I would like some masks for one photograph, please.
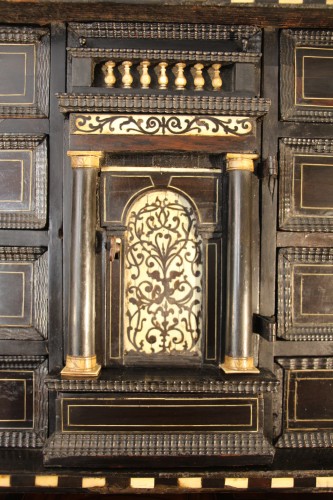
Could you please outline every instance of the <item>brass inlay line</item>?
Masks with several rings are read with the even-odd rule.
[[[24,60],[24,74],[23,89],[23,93],[9,93],[4,94],[0,93],[1,98],[2,97],[7,97],[5,96],[12,97],[20,97],[20,96],[24,97],[26,94],[26,80],[27,72],[26,68],[27,58],[27,53],[23,52],[0,52],[1,56],[10,56],[14,55],[19,56],[23,56]]]
[[[294,47],[294,69],[295,67],[294,74],[294,105],[301,107],[316,107],[316,104],[297,103],[297,69],[300,67],[297,63],[297,51],[303,49],[312,50],[333,50],[331,49],[322,48],[316,47]],[[303,97],[304,91],[304,63],[303,59],[307,56],[303,56],[301,66],[302,71],[301,80],[302,95],[301,98],[306,99]],[[320,105],[319,107],[323,107],[328,108],[333,107],[333,105]],[[307,98],[312,100],[314,98]],[[327,100],[331,100],[326,98],[325,98]]]
[[[253,404],[246,403],[237,405],[233,404],[209,405],[199,405],[201,407],[250,407],[250,424],[210,424],[211,427],[251,427],[253,424],[253,409],[255,404],[256,410],[256,429],[247,432],[257,432],[259,427],[258,398],[247,398],[246,401],[251,401]],[[70,408],[77,407],[87,407],[91,408],[96,407],[103,407],[107,406],[112,407],[111,405],[90,405],[86,404],[78,405],[73,405],[67,404],[67,427],[133,427],[144,427],[148,424],[138,425],[99,425],[70,424]],[[180,408],[193,407],[198,408],[198,405],[188,405],[183,404],[177,405],[155,405],[149,404],[145,405],[139,404],[134,405],[116,405],[115,408],[119,409],[123,407],[125,408],[138,407],[161,407],[166,408],[171,407]],[[72,432],[65,429],[64,414],[64,401],[79,401],[83,398],[61,398],[62,432]],[[154,398],[154,401],[199,401],[196,398]],[[165,427],[205,427],[205,424],[189,425],[179,425],[175,424],[171,425],[158,424],[156,427],[164,426]],[[147,400],[152,401],[152,398],[126,398],[125,401],[143,401]],[[224,401],[220,398],[203,398],[200,401]],[[119,401],[115,398],[102,398],[103,401]],[[239,398],[223,398],[229,401],[235,400],[239,401]],[[89,398],[85,398],[85,400],[90,399],[94,401],[97,399]],[[242,432],[236,430],[233,432]]]
[[[206,248],[206,360],[216,360],[217,336],[217,298],[218,294],[217,285],[217,273],[218,269],[217,252],[217,243],[207,243]],[[208,354],[208,286],[209,282],[208,277],[208,252],[209,246],[213,246],[215,255],[215,272],[214,276],[215,298],[215,303],[214,316],[215,320],[214,339],[214,357],[208,357],[207,352]]]
[[[331,377],[314,377],[302,378],[298,379],[296,378],[294,379],[295,387],[294,409],[294,422],[333,422],[333,417],[329,419],[327,418],[318,418],[312,419],[308,418],[306,419],[297,417],[298,395],[298,384],[301,382],[306,382],[310,380],[320,381],[322,380],[329,381],[333,381],[333,376]]]
[[[33,76],[32,74],[33,87],[32,102],[25,102],[21,103],[15,102],[0,102],[0,105],[14,105],[23,106],[32,105],[35,103],[36,71],[37,60],[36,59],[36,44],[20,44],[19,47],[33,47]],[[25,72],[24,76],[25,88],[26,89],[27,71],[26,68],[26,57],[25,58]],[[0,44],[0,48],[7,46],[13,46],[17,47],[17,44],[10,44],[4,43],[6,44]],[[27,52],[13,52],[13,54],[18,55],[23,54],[27,56]],[[0,94],[0,96],[4,97],[8,94]],[[25,93],[22,96],[24,97],[26,93],[25,89]],[[9,54],[6,51],[5,54]]]
[[[301,201],[300,204],[300,208],[306,209],[319,210],[333,210],[333,206],[322,207],[314,206],[309,206],[303,205],[303,185],[304,171],[304,167],[310,166],[311,167],[318,167],[322,166],[327,167],[333,167],[333,164],[319,164],[316,163],[312,164],[301,164],[301,182],[300,197]],[[321,215],[317,216],[316,214],[316,217],[323,217],[321,218],[333,217],[333,216]],[[332,156],[325,156],[325,158],[333,158]]]
[[[317,97],[310,97],[305,95],[304,87],[305,77],[305,59],[333,59],[333,56],[329,57],[330,56],[305,56],[305,54],[302,58],[302,98],[307,99],[316,100],[320,101],[321,100],[332,100],[333,98],[333,94],[332,96],[322,97],[321,98]],[[325,51],[329,51],[329,50],[333,51],[333,49],[326,48]],[[324,106],[327,107],[333,107],[331,106]]]
[[[21,275],[22,279],[22,295],[21,314],[19,315],[0,315],[0,318],[24,318],[24,314],[25,296],[25,274],[24,272],[12,271],[1,271],[0,269],[0,275],[3,274],[12,274]],[[8,263],[2,263],[2,265],[11,265]],[[5,325],[0,325],[3,326]]]
[[[221,169],[211,168],[213,169],[205,168],[194,168],[196,167],[190,168],[184,167],[180,168],[172,167],[162,167],[157,165],[155,166],[145,167],[129,166],[125,167],[121,166],[103,166],[101,169],[102,172],[106,171],[115,172],[151,172],[160,173],[177,172],[180,174],[187,172],[194,173],[198,172],[199,173],[207,173],[217,174],[215,173],[221,174]]]
[[[5,379],[0,379],[0,382],[14,381],[15,382],[23,382],[24,392],[24,408],[23,415],[24,413],[24,418],[20,419],[0,419],[0,422],[25,422],[27,419],[26,411],[27,397],[27,393],[26,384],[27,380],[25,379],[3,378]]]
[[[23,199],[23,190],[24,168],[24,164],[23,160],[15,159],[0,159],[0,163],[5,163],[12,162],[19,163],[21,167],[21,183],[20,198],[14,200],[8,199],[2,200],[4,199],[0,199],[0,203],[22,203]],[[6,212],[9,210],[4,210],[6,211]],[[0,211],[5,211],[1,210]]]
[[[303,276],[312,276],[310,277],[317,276],[333,276],[333,273],[300,273],[302,274],[297,275],[301,277],[301,281],[300,300],[300,304],[301,316],[333,316],[333,312],[331,313],[309,313],[303,312]],[[325,323],[320,323],[323,324]]]

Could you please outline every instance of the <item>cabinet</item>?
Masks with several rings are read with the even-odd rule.
[[[225,24],[207,19],[214,9],[207,8],[201,22],[164,20],[169,8],[161,8],[162,20],[117,20],[91,21],[87,6],[77,18],[45,22],[45,2],[31,26],[24,6],[19,18],[23,25],[13,25],[9,8],[0,31],[0,94],[0,167],[2,182],[0,188],[0,354],[1,371],[0,456],[5,486],[23,487],[28,479],[49,487],[73,489],[83,485],[88,470],[94,485],[117,491],[113,478],[135,490],[136,479],[148,478],[144,487],[184,487],[220,489],[236,486],[258,489],[263,479],[266,487],[330,486],[332,427],[331,379],[332,306],[331,170],[332,164],[331,113],[332,31],[328,29],[332,11],[327,6],[328,19],[314,18],[312,29],[281,21],[281,9],[252,7],[259,17],[246,23],[236,7],[227,7]],[[17,467],[14,460],[23,449],[27,459]],[[37,460],[38,477],[28,462],[32,456]],[[237,11],[240,18],[232,25],[229,16]],[[303,447],[310,448],[309,459],[302,458]],[[318,459],[325,473],[317,474]]]

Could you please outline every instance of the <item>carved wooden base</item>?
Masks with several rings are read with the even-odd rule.
[[[51,466],[82,466],[97,467],[113,464],[119,466],[134,467],[138,465],[146,465],[152,468],[162,465],[168,467],[180,466],[237,465],[271,464],[274,454],[274,449],[261,434],[241,433],[147,433],[74,433],[68,434],[57,432],[51,438],[44,449],[44,464]]]
[[[99,376],[101,370],[101,366],[96,362],[96,356],[87,357],[75,356],[69,356],[69,354],[66,358],[66,365],[61,373],[62,378],[70,379],[87,378],[95,378]]]
[[[253,357],[245,358],[236,358],[225,356],[224,363],[219,366],[226,374],[243,374],[245,373],[258,374],[260,373],[259,369],[254,366],[254,362]]]

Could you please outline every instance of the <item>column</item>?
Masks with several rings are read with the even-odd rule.
[[[251,249],[252,205],[252,174],[254,170],[254,161],[259,156],[252,154],[228,153],[226,157],[227,161],[227,171],[229,178],[228,203],[228,229],[227,252],[226,325],[225,359],[221,367],[225,373],[257,373],[260,371],[254,366],[253,353],[252,317],[252,272]]]
[[[96,187],[97,175],[103,153],[94,151],[69,151],[73,173],[72,220],[71,239],[70,274],[69,312],[69,328],[68,351],[65,368],[61,372],[62,378],[89,378],[98,376],[101,368],[96,362],[95,343],[95,252],[96,230]]]

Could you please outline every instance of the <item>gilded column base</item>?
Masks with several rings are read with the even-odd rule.
[[[236,358],[228,356],[225,356],[224,363],[220,364],[220,368],[227,374],[234,374],[251,373],[256,374],[260,373],[259,369],[254,366],[254,361],[253,357],[248,357]]]
[[[101,367],[96,361],[96,356],[91,356],[87,357],[83,356],[73,356],[67,355],[66,360],[66,365],[61,372],[61,377],[67,379],[76,379],[78,378],[83,379],[96,378],[100,375]]]

